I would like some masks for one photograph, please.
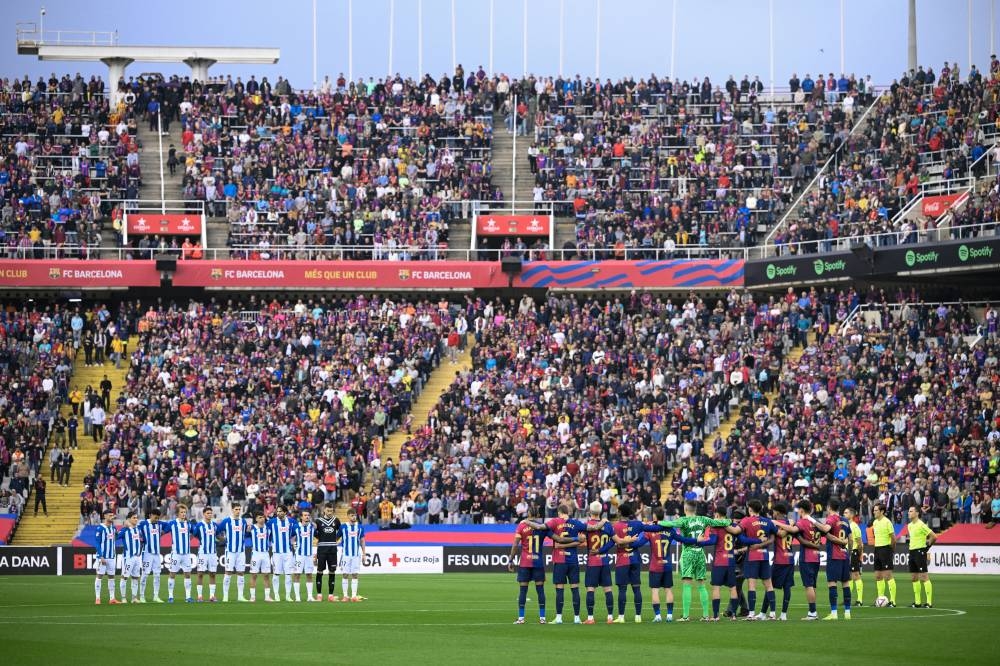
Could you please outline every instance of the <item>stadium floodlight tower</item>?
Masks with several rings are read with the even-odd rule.
[[[907,67],[909,71],[915,71],[918,65],[917,60],[917,38],[916,15],[916,0],[909,0],[908,5],[908,56]]]
[[[116,104],[120,101],[116,83],[124,76],[127,66],[135,61],[161,63],[184,63],[190,67],[192,80],[207,81],[209,68],[216,63],[245,65],[250,64],[276,64],[281,56],[278,48],[246,47],[136,46],[119,45],[117,31],[50,30],[43,36],[40,23],[19,23],[16,27],[17,54],[22,55],[36,55],[40,61],[99,61],[108,66],[108,88],[112,96],[111,103]]]

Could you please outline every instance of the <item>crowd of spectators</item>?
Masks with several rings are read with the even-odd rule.
[[[839,153],[831,172],[804,198],[794,221],[775,235],[774,242],[792,252],[830,251],[833,238],[882,234],[880,245],[939,239],[939,234],[931,235],[942,221],[919,210],[896,216],[926,189],[933,193],[934,185],[958,179],[988,177],[987,161],[999,162],[1000,148],[987,155],[1000,135],[1000,64],[994,57],[989,74],[984,75],[974,68],[963,81],[957,64],[945,63],[936,74],[932,67],[902,76],[879,101],[863,128],[849,137],[845,150]],[[997,208],[993,204],[984,211],[960,212],[949,222],[947,234],[957,237],[970,232],[955,228],[963,225],[997,221]],[[939,193],[962,192],[971,182],[952,189],[941,189]]]
[[[1000,417],[995,410],[994,390],[998,383],[997,311],[990,306],[977,314],[970,306],[926,303],[911,291],[894,295],[873,290],[862,297],[842,293],[837,297],[838,319],[855,303],[868,310],[833,334],[812,337],[799,361],[785,365],[775,377],[776,391],[767,402],[744,405],[735,428],[726,441],[718,438],[712,443],[713,457],[703,454],[675,480],[675,499],[692,496],[705,502],[760,500],[766,505],[807,496],[821,503],[832,496],[858,508],[863,520],[870,523],[873,503],[885,503],[889,517],[902,523],[911,504],[923,509],[936,527],[973,520],[998,492],[997,477],[1000,466]],[[806,318],[823,317],[824,300],[790,293],[787,302],[799,301]]]
[[[550,513],[561,499],[570,502],[582,513],[589,502],[599,499],[613,514],[618,501],[627,496],[639,498],[648,505],[658,497],[661,478],[676,464],[687,465],[702,454],[702,441],[738,402],[758,400],[749,380],[777,371],[794,341],[795,320],[787,313],[771,314],[747,294],[734,292],[718,300],[692,296],[676,302],[647,293],[603,299],[562,295],[537,303],[526,295],[519,302],[475,301],[469,315],[475,340],[472,371],[459,373],[430,416],[427,426],[414,432],[402,447],[400,460],[383,460],[366,507],[369,519],[381,521],[475,523],[505,522],[525,515],[529,503],[545,504]]]
[[[150,307],[138,318],[138,347],[132,352],[127,384],[116,398],[119,409],[109,421],[93,472],[87,475],[81,508],[85,519],[92,519],[106,508],[146,512],[155,505],[171,516],[181,502],[199,514],[204,505],[228,507],[231,501],[247,502],[252,510],[274,506],[277,502],[310,506],[349,498],[361,488],[366,469],[378,460],[384,437],[398,427],[408,427],[409,408],[441,357],[442,338],[454,324],[455,313],[447,303],[359,296],[309,299],[296,302],[202,303]]]
[[[728,80],[723,87],[709,81],[675,82],[655,77],[596,86],[580,81],[547,81],[538,95],[533,117],[527,119],[533,128],[533,142],[528,152],[528,165],[535,178],[533,200],[565,202],[561,207],[576,217],[579,248],[613,248],[617,258],[651,255],[655,251],[669,255],[679,247],[741,247],[755,244],[810,179],[829,154],[841,147],[857,113],[874,98],[871,81],[842,76],[839,82],[831,77],[831,89],[824,94],[825,81],[815,82],[808,76],[801,82],[794,75],[781,99],[765,99],[760,79]],[[529,115],[526,107],[513,113]]]
[[[33,83],[26,77],[0,80],[0,257],[36,258],[90,257],[101,244],[103,226],[112,215],[116,200],[138,198],[141,180],[134,108],[123,102],[112,109],[102,80],[94,76],[88,81],[81,76],[54,75]]]

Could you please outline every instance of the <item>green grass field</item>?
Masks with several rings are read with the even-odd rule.
[[[525,626],[512,626],[516,613],[516,586],[511,575],[379,575],[363,578],[360,593],[369,598],[364,603],[266,603],[244,604],[105,605],[94,607],[92,577],[0,577],[0,650],[5,664],[99,663],[233,663],[237,657],[256,663],[535,663],[568,659],[591,663],[653,658],[735,664],[881,663],[886,664],[997,664],[1000,644],[1000,578],[980,576],[936,576],[934,610],[907,609],[912,597],[908,579],[899,576],[898,609],[856,608],[851,623],[800,622],[805,612],[803,589],[797,586],[788,622],[751,623],[741,622],[652,624],[648,590],[644,589],[644,624],[539,626],[532,588]],[[547,585],[549,617],[554,615],[554,587]],[[867,602],[874,600],[874,581],[866,577]],[[821,615],[828,611],[825,589],[819,590]],[[596,617],[604,618],[604,601],[599,590]],[[565,617],[573,619],[568,590]]]

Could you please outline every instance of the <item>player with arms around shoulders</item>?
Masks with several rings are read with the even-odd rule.
[[[683,588],[682,595],[682,616],[678,622],[690,622],[690,609],[692,601],[692,592],[691,588],[693,581],[697,581],[699,589],[699,597],[704,617],[709,617],[709,595],[704,583],[707,577],[705,553],[701,546],[686,544],[683,549],[681,555],[680,570]],[[681,537],[697,541],[709,527],[726,527],[733,523],[727,519],[714,519],[697,515],[697,503],[687,500],[684,504],[685,515],[670,521],[659,521],[660,526],[676,528]]]
[[[265,602],[272,602],[270,545],[270,532],[263,513],[258,513],[255,517],[255,522],[250,528],[249,533],[251,552],[250,572],[251,576],[251,585],[249,602],[255,602],[258,576],[260,573],[264,578]]]
[[[788,505],[779,502],[772,508],[773,518],[772,522],[778,530],[774,543],[774,558],[771,575],[772,588],[782,590],[782,609],[779,617],[780,621],[787,621],[787,612],[790,604],[792,587],[794,587],[794,566],[793,533],[797,533],[797,527],[786,525],[788,509]],[[800,534],[800,542],[815,550],[819,549],[819,544],[812,542],[806,542]]]
[[[818,540],[820,536],[814,520],[810,520],[813,506],[810,500],[801,500],[796,506],[802,517],[797,520],[795,524],[791,524],[774,521],[775,525],[782,531],[789,535],[794,535],[800,544],[800,573],[806,592],[806,597],[809,609],[806,617],[801,619],[808,621],[818,620],[816,605],[816,583],[818,578],[820,562]]]
[[[203,521],[193,523],[193,532],[199,539],[199,550],[197,560],[197,602],[204,602],[203,585],[205,573],[209,575],[209,601],[213,603],[217,602],[216,595],[216,576],[218,569],[217,539],[218,525],[213,521],[214,511],[212,507],[206,507],[203,511]]]
[[[617,547],[615,558],[615,583],[618,588],[618,614],[614,622],[623,624],[627,597],[627,587],[632,586],[635,613],[635,622],[640,624],[642,609],[641,580],[641,557],[638,549],[650,542],[646,533],[659,533],[668,529],[656,524],[647,524],[633,518],[635,511],[631,503],[625,502],[619,506],[619,515],[623,518],[613,525],[614,537]]]
[[[539,623],[546,624],[545,605],[545,591],[544,587],[545,577],[544,560],[542,554],[542,546],[545,538],[552,536],[552,530],[535,520],[538,516],[537,506],[533,503],[529,503],[528,519],[518,524],[515,532],[509,557],[508,571],[514,572],[515,557],[517,561],[517,581],[519,586],[518,609],[518,617],[514,624],[524,624],[525,609],[528,585],[531,581],[535,583],[539,609]]]
[[[161,514],[159,508],[154,508],[149,511],[147,518],[138,524],[143,544],[142,563],[142,574],[140,580],[140,603],[145,602],[146,583],[151,575],[153,580],[153,601],[157,603],[164,603],[159,594],[161,573],[163,566],[163,559],[161,549],[161,538],[164,532],[164,527],[160,520]]]
[[[312,592],[316,570],[317,558],[315,544],[316,527],[312,521],[310,510],[301,510],[297,526],[295,572],[293,578],[293,588],[296,601],[301,601],[300,592],[300,580],[303,574],[306,578],[306,601],[317,601]]]
[[[97,533],[96,571],[95,588],[95,605],[101,605],[101,592],[103,577],[108,576],[109,603],[113,605],[121,603],[115,597],[116,547],[117,534],[113,522],[114,511],[108,510],[103,513],[103,522],[98,526]]]
[[[671,559],[670,548],[671,541],[677,540],[678,536],[673,529],[647,535],[650,547],[650,557],[648,573],[649,586],[651,590],[651,601],[654,613],[653,623],[662,623],[660,591],[666,590],[665,598],[667,610],[666,622],[672,622],[674,601],[673,594],[673,567]],[[654,521],[659,522],[665,519],[663,507],[656,507],[653,511]]]
[[[877,596],[885,596],[886,587],[888,587],[889,607],[896,607],[896,584],[893,574],[894,549],[896,542],[896,537],[894,524],[885,514],[885,506],[881,503],[876,503],[873,508],[874,518],[872,526],[874,541],[874,566]]]
[[[340,540],[341,554],[340,567],[342,571],[342,601],[360,602],[364,599],[358,595],[359,575],[365,555],[366,548],[364,528],[358,520],[356,509],[350,508],[347,513],[348,522],[341,525],[341,536]]]
[[[194,527],[194,522],[188,520],[188,508],[182,504],[177,506],[177,516],[174,520],[163,522],[164,529],[169,530],[172,538],[170,561],[168,569],[169,573],[168,586],[168,603],[173,603],[176,574],[180,571],[184,573],[185,602],[193,604],[191,574],[194,558],[191,551],[191,538]]]
[[[142,537],[138,525],[138,515],[134,512],[130,512],[126,519],[126,524],[120,534],[123,545],[123,564],[120,582],[120,595],[123,602],[127,599],[126,592],[127,581],[131,580],[131,594],[133,603],[140,603],[144,601],[139,595],[140,580],[143,568],[142,554],[143,550]]]
[[[851,541],[850,528],[845,519],[839,515],[840,505],[837,499],[829,499],[827,506],[827,517],[823,523],[816,521],[817,529],[826,537],[827,571],[828,588],[831,611],[823,620],[832,621],[838,620],[838,587],[843,587],[844,605],[844,620],[851,620],[851,598],[849,560],[849,549]]]
[[[586,536],[588,552],[585,576],[587,619],[583,624],[596,624],[593,615],[595,603],[595,589],[599,586],[604,589],[608,625],[613,622],[614,597],[612,591],[611,572],[607,554],[616,544],[614,531],[610,523],[600,517],[604,506],[598,501],[594,501],[588,507],[590,516],[587,521],[588,531]]]
[[[919,509],[915,506],[911,506],[908,510],[909,522],[907,526],[909,537],[909,568],[914,594],[914,601],[911,608],[933,608],[933,587],[928,575],[928,551],[935,542],[938,536],[921,520]],[[927,602],[921,603],[921,582]]]
[[[857,511],[852,507],[844,507],[844,517],[849,526],[851,535],[850,556],[850,574],[852,590],[853,606],[858,607],[863,606],[863,595],[864,585],[862,575],[862,566],[863,544],[861,529],[856,521]]]
[[[749,613],[747,620],[759,620],[774,619],[776,609],[775,596],[771,580],[772,574],[769,547],[774,541],[777,530],[770,519],[762,515],[763,505],[759,500],[753,499],[747,503],[748,515],[739,521],[739,527],[743,535],[757,541],[748,548],[743,568],[743,573],[748,585],[747,602]],[[755,615],[757,594],[756,586],[758,579],[764,582],[764,598],[759,616]]]
[[[240,602],[247,602],[245,595],[245,580],[244,573],[247,567],[246,550],[249,540],[249,523],[242,515],[242,506],[234,501],[231,505],[232,515],[218,522],[218,530],[226,537],[223,588],[223,602],[229,602],[229,593],[232,574],[236,573],[238,600]]]

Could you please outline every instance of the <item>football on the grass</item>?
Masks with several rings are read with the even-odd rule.
[[[888,598],[885,596],[880,596],[876,598],[874,606],[879,607],[886,607],[889,602]]]

